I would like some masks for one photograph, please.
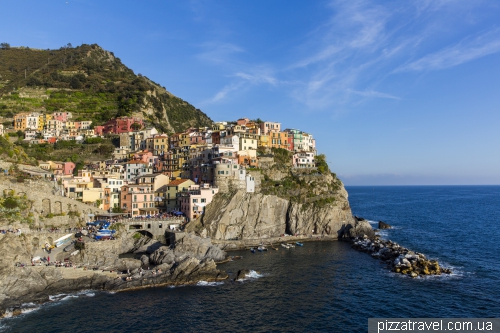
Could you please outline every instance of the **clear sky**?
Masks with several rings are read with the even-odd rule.
[[[0,0],[0,42],[35,48],[58,48],[69,43],[73,45],[96,43],[115,54],[127,66],[161,84],[171,92],[201,109],[215,121],[228,120],[245,117],[281,122],[284,127],[301,129],[314,135],[319,152],[326,154],[331,168],[348,185],[500,184],[500,0],[318,1],[268,0],[236,1],[232,0],[182,1],[152,0],[148,1],[58,0]]]

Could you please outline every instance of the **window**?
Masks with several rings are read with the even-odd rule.
[[[201,203],[206,203],[206,199],[204,198],[202,198],[201,201]]]
[[[194,200],[193,198],[193,203],[197,203],[198,201],[199,200],[195,198]]]

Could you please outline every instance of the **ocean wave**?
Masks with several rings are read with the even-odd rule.
[[[265,275],[261,274],[254,270],[250,270],[249,274],[246,276],[248,277],[256,279],[264,276]]]
[[[258,272],[254,270],[250,270],[248,274],[245,275],[245,278],[239,279],[237,280],[241,282],[242,281],[258,279],[264,276],[264,274],[258,273]]]
[[[221,285],[224,283],[222,282],[212,282],[204,281],[200,281],[195,285],[200,286],[216,286]]]

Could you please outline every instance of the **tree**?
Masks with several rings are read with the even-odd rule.
[[[112,213],[123,213],[125,212],[122,208],[118,207],[113,207],[112,209]]]
[[[131,126],[131,128],[135,131],[140,130],[142,127],[140,123],[134,122]]]
[[[3,49],[10,49],[10,44],[8,43],[0,43],[0,48]]]

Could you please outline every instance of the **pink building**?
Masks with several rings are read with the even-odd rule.
[[[192,132],[194,133],[190,133],[190,145],[193,145],[198,144],[198,145],[207,143],[206,142],[206,138],[204,134],[199,132]]]
[[[240,125],[246,125],[250,120],[247,118],[241,118],[237,120],[237,124]]]
[[[266,135],[270,132],[280,132],[281,130],[281,123],[275,122],[261,122],[260,125],[261,134]]]
[[[94,134],[100,136],[102,136],[104,132],[104,126],[95,126],[94,129]]]
[[[69,112],[54,112],[53,115],[53,119],[56,120],[63,122],[65,122],[72,118],[72,114]]]
[[[56,175],[72,175],[74,170],[76,166],[75,163],[71,162],[53,162],[52,166],[51,166],[53,174]]]
[[[154,192],[151,184],[133,184],[129,185],[125,185],[121,187],[121,208],[128,213],[132,217],[139,216],[156,215],[159,211],[155,204],[154,197]]]
[[[153,158],[153,153],[147,150],[145,150],[143,151],[135,153],[133,159],[148,163],[149,165],[150,161],[152,166],[157,158]]]
[[[179,193],[180,211],[184,213],[188,220],[189,221],[200,216],[204,213],[205,206],[209,204],[213,200],[214,195],[218,193],[218,187],[212,187],[208,184],[203,184],[201,185],[192,185],[188,188]]]
[[[138,129],[142,129],[144,126],[143,119],[140,118],[124,117],[114,119],[110,120],[103,125],[104,128],[103,131],[104,134],[111,133],[118,134],[132,132]],[[138,124],[134,126],[134,124]]]

